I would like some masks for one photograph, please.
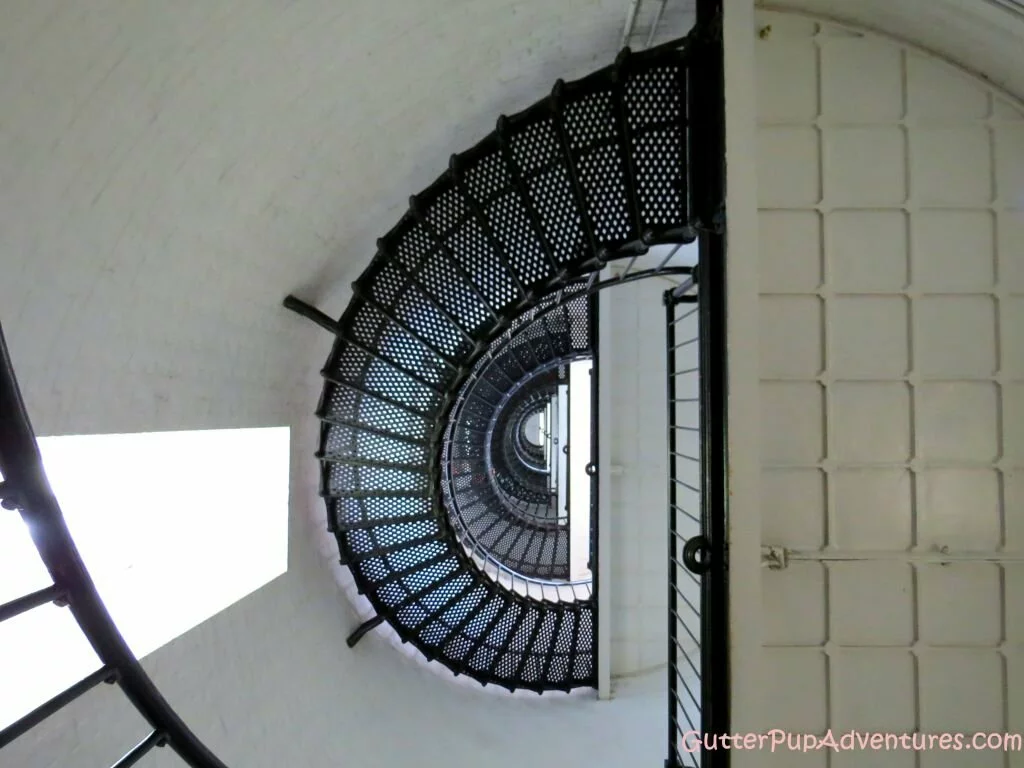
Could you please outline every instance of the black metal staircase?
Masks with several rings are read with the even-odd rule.
[[[498,568],[538,582],[552,581],[550,594],[563,594],[554,580],[569,580],[570,521],[566,509],[558,507],[548,468],[542,465],[544,458],[523,439],[523,420],[551,400],[569,362],[593,355],[591,300],[578,284],[570,295],[575,298],[526,313],[509,333],[492,344],[488,354],[478,362],[452,410],[444,440],[442,487],[450,518],[463,544],[476,559],[489,560]],[[568,592],[576,598],[593,594],[588,584],[576,584]]]
[[[469,150],[453,157],[446,172],[410,203],[409,211],[378,243],[377,254],[353,287],[354,298],[338,322],[291,296],[285,304],[336,334],[336,343],[323,371],[325,386],[317,412],[321,422],[322,493],[341,557],[377,614],[353,634],[350,645],[383,621],[430,659],[487,684],[540,691],[596,685],[596,584],[567,582],[568,525],[517,440],[517,420],[540,400],[561,366],[593,352],[590,325],[573,321],[574,314],[589,312],[591,293],[610,284],[598,276],[609,260],[630,258],[624,280],[673,269],[666,263],[630,274],[636,259],[658,244],[690,242],[713,222],[696,214],[690,187],[691,127],[689,121],[691,68],[702,46],[694,34],[679,42],[638,53],[623,52],[612,65],[576,82],[559,82],[549,97],[516,115],[500,118],[495,131]]]

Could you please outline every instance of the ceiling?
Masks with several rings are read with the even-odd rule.
[[[1024,98],[1024,3],[1013,0],[840,0],[769,0],[757,3],[762,8],[801,10],[870,29],[912,43],[941,55],[1004,88],[1019,98]]]

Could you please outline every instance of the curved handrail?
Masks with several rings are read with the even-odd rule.
[[[67,691],[76,695],[62,700],[59,695],[0,733],[1,747],[43,720],[70,700],[99,682],[117,682],[127,698],[154,730],[123,759],[143,754],[154,746],[170,746],[191,768],[226,768],[225,764],[204,745],[163,697],[123,638],[107,610],[74,543],[45,473],[35,436],[17,381],[3,333],[0,326],[0,470],[5,478],[0,490],[6,509],[18,508],[57,592],[68,607],[103,665],[99,671]],[[88,683],[81,691],[74,689]]]

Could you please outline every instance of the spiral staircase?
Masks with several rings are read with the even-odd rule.
[[[551,466],[525,434],[527,420],[545,408],[573,361],[596,358],[595,292],[631,280],[669,273],[681,278],[680,292],[696,284],[693,269],[671,266],[671,254],[653,266],[644,261],[651,247],[701,241],[701,294],[720,299],[724,280],[722,249],[720,4],[699,2],[697,27],[685,39],[636,53],[624,50],[612,65],[576,82],[558,82],[549,96],[518,114],[500,118],[493,133],[451,160],[447,171],[410,202],[409,210],[377,244],[377,253],[353,287],[353,300],[338,321],[291,295],[284,304],[335,335],[319,404],[321,493],[342,561],[376,613],[349,637],[350,646],[384,621],[428,659],[485,684],[541,692],[597,685],[597,582],[592,573],[574,581],[569,565],[572,521],[551,491]],[[0,334],[0,495],[6,508],[21,511],[54,585],[0,607],[0,622],[49,602],[67,605],[104,666],[0,732],[0,748],[101,683],[117,684],[153,729],[114,765],[133,766],[154,748],[168,746],[192,768],[223,768],[162,697],[114,626],[73,543],[48,483],[7,351]],[[702,308],[702,355],[724,350],[723,319]],[[720,529],[703,555],[702,567],[722,570]],[[723,455],[724,425],[709,424],[708,456]],[[706,359],[711,385],[723,393],[721,357]],[[590,518],[589,567],[598,559],[595,515]],[[629,259],[626,268],[611,277],[604,267],[615,259]],[[715,698],[719,727],[726,722],[721,690]],[[712,413],[722,413],[721,402],[708,400]]]
[[[699,228],[713,225],[694,210],[690,190],[689,72],[699,42],[693,37],[634,54],[625,49],[613,64],[577,82],[558,82],[549,96],[521,113],[498,119],[496,130],[467,151],[452,157],[447,171],[411,201],[408,212],[378,243],[376,256],[353,286],[353,300],[338,322],[291,296],[285,304],[333,332],[337,340],[322,372],[326,382],[317,412],[322,424],[318,455],[329,527],[358,588],[376,614],[352,635],[350,645],[384,621],[429,659],[486,684],[541,692],[596,685],[596,594],[592,580],[571,582],[568,571],[569,520],[553,504],[543,472],[531,471],[517,427],[571,360],[594,356],[590,295],[613,281],[599,279],[603,267],[616,258],[635,260],[657,244],[693,242]],[[667,263],[631,273],[633,278],[668,270]]]
[[[532,317],[533,312],[524,317],[519,330],[504,343],[499,343],[475,370],[472,382],[464,385],[448,422],[442,456],[444,500],[463,545],[476,557],[509,574],[519,574],[538,583],[547,579],[553,595],[569,577],[570,519],[564,507],[558,509],[558,497],[542,447],[527,440],[524,427],[529,418],[545,409],[555,396],[560,382],[565,382],[567,365],[575,359],[593,357],[591,300],[584,294]],[[580,588],[577,594],[592,594],[587,584],[567,585]]]

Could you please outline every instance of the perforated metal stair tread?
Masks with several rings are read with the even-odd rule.
[[[549,96],[523,112],[499,119],[496,130],[465,152],[455,155],[435,182],[415,197],[398,223],[378,241],[374,259],[354,284],[354,297],[340,319],[335,344],[322,372],[326,383],[316,415],[323,421],[320,440],[321,489],[343,561],[351,568],[357,587],[402,638],[457,674],[468,674],[483,683],[544,691],[596,684],[594,601],[555,602],[517,594],[496,578],[463,547],[467,536],[485,541],[493,553],[521,572],[541,578],[563,578],[569,542],[540,474],[514,468],[514,459],[490,444],[497,418],[520,418],[523,412],[512,394],[543,366],[563,364],[591,344],[578,313],[586,308],[584,278],[606,261],[676,239],[691,221],[685,181],[687,140],[685,78],[690,49],[683,43],[619,57],[614,64],[576,82],[558,83]],[[470,527],[461,533],[450,516],[457,505]],[[575,305],[553,293],[581,291]],[[454,413],[464,416],[457,431],[446,434]]]

